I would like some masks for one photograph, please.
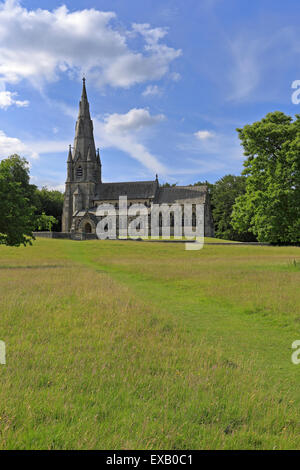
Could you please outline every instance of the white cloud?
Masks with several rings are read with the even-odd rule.
[[[34,184],[40,188],[45,187],[46,187],[50,190],[57,190],[63,192],[65,191],[65,184],[63,183],[56,184],[58,180],[64,180],[66,174],[62,174],[58,173],[54,174],[49,175],[53,178],[52,179],[48,178],[45,178],[43,174],[39,174],[39,176],[34,175],[30,175],[30,180],[31,184]]]
[[[0,159],[8,157],[8,156],[16,153],[29,159],[29,160],[34,159],[34,160],[38,159],[41,154],[47,154],[64,152],[67,156],[69,141],[41,140],[27,141],[23,141],[16,137],[11,137],[6,135],[4,131],[0,130]]]
[[[160,95],[161,93],[161,92],[160,88],[156,85],[148,85],[145,90],[144,90],[142,94],[143,96],[156,95]]]
[[[146,23],[142,24],[133,23],[132,26],[132,31],[138,33],[143,36],[146,42],[149,46],[156,46],[160,39],[162,39],[167,33],[167,28],[161,28],[157,27],[155,28],[151,28],[150,24]]]
[[[126,153],[136,160],[153,173],[165,174],[167,171],[163,164],[159,161],[158,157],[151,153],[142,142],[141,131],[160,122],[164,119],[163,115],[152,116],[147,109],[138,109],[134,108],[125,114],[119,114],[115,113],[107,116],[102,121],[98,119],[94,119],[95,138],[101,142],[103,148],[107,147],[116,148]]]
[[[200,130],[196,132],[195,131],[194,135],[197,139],[201,140],[205,140],[214,136],[214,133],[210,131],[206,130]]]
[[[13,97],[17,96],[17,92],[4,91],[0,91],[0,108],[5,109],[13,105],[15,105],[18,107],[25,107],[29,105],[29,101],[26,100],[24,101],[17,100]]]
[[[54,190],[59,191],[64,193],[65,191],[65,184],[52,184],[54,183],[50,181],[50,182],[47,181],[43,183],[38,185],[41,187],[45,186],[50,190]]]
[[[134,108],[125,114],[121,114],[115,113],[108,115],[105,119],[105,129],[107,133],[112,134],[118,134],[129,131],[136,131],[154,124],[165,119],[164,115],[160,114],[155,116],[151,116],[148,110],[143,108]]]
[[[23,142],[19,139],[14,137],[10,137],[5,134],[1,129],[0,131],[0,158],[5,158],[13,154],[19,154],[22,156],[26,156],[33,159],[39,158],[36,152],[35,152]]]
[[[163,28],[152,28],[147,24],[140,25],[134,24],[131,31],[121,31],[114,26],[115,12],[104,12],[94,9],[87,9],[70,12],[65,5],[52,11],[40,9],[31,10],[21,7],[17,1],[8,0],[0,5],[0,79],[7,83],[16,83],[25,78],[29,80],[38,87],[42,87],[45,82],[56,80],[60,72],[77,73],[87,72],[90,79],[102,86],[108,84],[114,87],[127,87],[150,80],[157,80],[169,72],[170,65],[173,60],[180,56],[181,52],[160,42],[168,32]],[[144,40],[144,48],[141,52],[130,49],[127,40],[137,35]]]

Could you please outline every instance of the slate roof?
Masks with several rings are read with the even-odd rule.
[[[119,196],[124,196],[126,195],[128,199],[139,199],[154,198],[156,193],[157,187],[157,182],[155,179],[154,181],[128,182],[106,183],[102,183],[99,187],[99,193],[95,196],[94,200],[118,200]]]
[[[157,196],[153,202],[159,204],[166,203],[168,204],[177,203],[181,204],[186,203],[197,203],[201,204],[205,203],[207,196],[207,188],[206,184],[201,186],[185,186],[167,187],[159,188]]]

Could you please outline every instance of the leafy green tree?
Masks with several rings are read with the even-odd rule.
[[[38,215],[43,214],[47,216],[51,216],[55,218],[55,222],[52,221],[54,231],[61,231],[61,222],[63,206],[64,195],[60,191],[54,190],[49,190],[46,186],[41,189],[36,189],[36,214]],[[37,225],[37,230],[45,230],[45,228],[41,229]]]
[[[45,230],[47,231],[51,231],[53,226],[53,225],[57,223],[57,218],[56,220],[53,216],[49,216],[47,215],[43,212],[40,216],[38,216],[36,224],[37,228],[37,230],[41,231]]]
[[[295,115],[295,120],[281,112],[277,111],[266,115],[262,120],[237,130],[244,149],[244,154],[248,157],[245,161],[243,175],[247,176],[245,193],[237,198],[232,215],[232,224],[235,230],[243,232],[247,230],[255,235],[259,241],[275,243],[300,243],[300,115]]]
[[[239,241],[255,241],[255,238],[253,234],[249,233],[247,229],[243,231],[234,229],[231,222],[231,216],[234,204],[237,198],[245,193],[246,189],[246,176],[236,176],[229,174],[221,178],[213,185],[211,185],[211,192],[212,210],[215,227],[215,236],[218,238]]]
[[[34,238],[32,233],[35,225],[35,218],[34,195],[36,187],[29,183],[29,173],[28,162],[23,158],[15,154],[5,159],[0,162],[0,244],[4,244],[12,246],[31,244],[31,240]]]

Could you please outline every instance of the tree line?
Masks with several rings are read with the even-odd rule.
[[[300,115],[296,115],[294,119],[282,112],[277,111],[268,114],[261,120],[237,129],[245,154],[244,169],[241,175],[225,175],[213,184],[206,181],[194,183],[194,185],[207,184],[209,191],[215,228],[215,234],[217,238],[239,241],[256,241],[277,244],[300,244]],[[0,161],[0,243],[16,246],[31,243],[33,230],[61,230],[61,220],[63,201],[63,194],[59,191],[49,190],[45,188],[40,189],[29,183],[29,167],[25,159],[15,155]],[[164,183],[167,188],[177,184]]]

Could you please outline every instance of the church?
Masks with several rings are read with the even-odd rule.
[[[204,233],[205,237],[214,237],[214,230],[209,195],[207,186],[186,186],[164,187],[160,186],[158,176],[152,181],[141,181],[102,183],[102,167],[99,150],[95,146],[93,131],[93,123],[91,119],[84,77],[78,117],[75,128],[75,136],[73,149],[70,144],[67,162],[67,173],[62,220],[62,232],[73,234],[93,234],[96,238],[96,227],[100,220],[96,210],[100,204],[112,204],[118,211],[119,197],[126,196],[128,207],[138,203],[143,204],[150,211],[152,205],[159,204],[169,205],[180,204],[183,208],[185,204],[191,204],[193,208],[200,204],[204,206],[203,217]],[[193,225],[196,225],[195,214],[193,214]],[[172,228],[172,219],[168,222]],[[160,224],[165,223],[160,220]]]

